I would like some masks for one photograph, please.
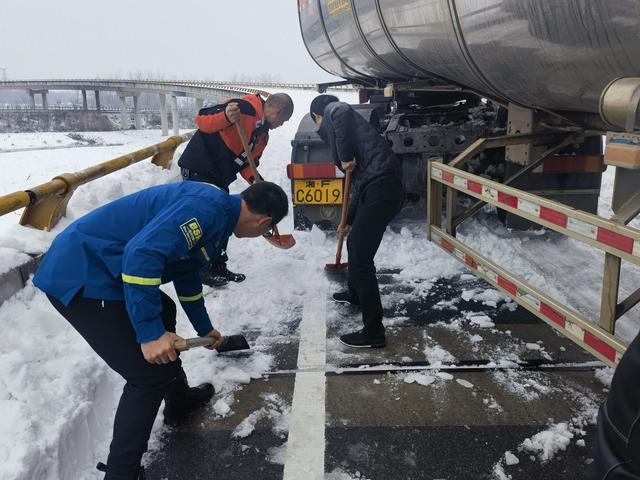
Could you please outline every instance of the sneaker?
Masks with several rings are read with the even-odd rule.
[[[165,398],[164,419],[164,424],[175,426],[187,418],[190,414],[206,405],[211,399],[215,393],[213,385],[209,383],[203,383],[195,387],[191,387],[181,394],[174,394],[169,398]]]
[[[386,338],[384,332],[382,335],[374,337],[366,337],[363,331],[360,331],[340,336],[340,342],[345,346],[357,348],[382,348],[386,346]]]
[[[226,264],[219,267],[215,266],[212,268],[203,268],[201,271],[201,279],[202,283],[214,288],[223,286],[229,283],[230,281],[239,283],[245,280],[246,276],[243,274],[231,272],[226,268]]]
[[[347,304],[354,306],[359,306],[360,304],[358,298],[349,291],[343,291],[345,292],[340,292],[332,294],[332,298],[336,303]]]

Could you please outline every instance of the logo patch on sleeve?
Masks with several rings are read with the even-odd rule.
[[[202,229],[198,222],[196,218],[192,218],[192,219],[184,223],[179,227],[188,243],[189,249],[193,248],[196,242],[200,240],[203,234]]]

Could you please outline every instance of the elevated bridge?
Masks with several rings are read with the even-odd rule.
[[[30,96],[30,109],[37,110],[36,96],[41,96],[42,102],[39,110],[47,110],[52,109],[48,101],[48,95],[50,91],[59,90],[63,91],[76,90],[82,92],[82,106],[83,110],[90,110],[86,93],[92,91],[95,97],[95,109],[100,112],[106,111],[101,104],[101,92],[116,92],[119,100],[119,110],[121,114],[121,129],[129,129],[129,108],[127,104],[127,98],[133,98],[133,105],[134,125],[136,129],[141,128],[141,106],[139,100],[141,94],[157,94],[159,99],[159,108],[161,119],[161,126],[163,135],[168,135],[168,116],[167,99],[169,99],[172,118],[174,135],[179,135],[178,108],[178,97],[189,97],[195,99],[197,109],[201,108],[206,100],[218,101],[226,98],[240,96],[253,93],[269,94],[257,88],[247,87],[218,82],[168,81],[146,80],[86,79],[62,79],[58,80],[24,80],[0,81],[0,90],[25,90]]]

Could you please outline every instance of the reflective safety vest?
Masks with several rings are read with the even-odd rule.
[[[207,335],[213,328],[205,307],[199,271],[210,259],[216,257],[237,224],[241,207],[240,195],[231,195],[210,184],[188,181],[177,183],[152,187],[127,196],[100,207],[71,224],[55,238],[34,277],[33,282],[36,287],[67,305],[81,289],[85,298],[104,300],[124,300],[139,343],[158,339],[165,331],[161,318],[162,306],[159,288],[162,283],[173,282],[181,304],[199,336]]]

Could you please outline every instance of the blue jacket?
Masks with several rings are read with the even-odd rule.
[[[145,189],[102,206],[74,222],[56,237],[36,273],[33,282],[39,289],[68,305],[76,294],[82,289],[84,298],[107,300],[124,300],[139,343],[158,339],[165,331],[161,318],[162,307],[159,286],[164,283],[173,282],[183,309],[199,335],[204,336],[213,329],[203,299],[199,270],[211,259],[220,254],[221,247],[232,233],[240,215],[241,199],[236,195],[230,195],[210,184],[187,181]]]

